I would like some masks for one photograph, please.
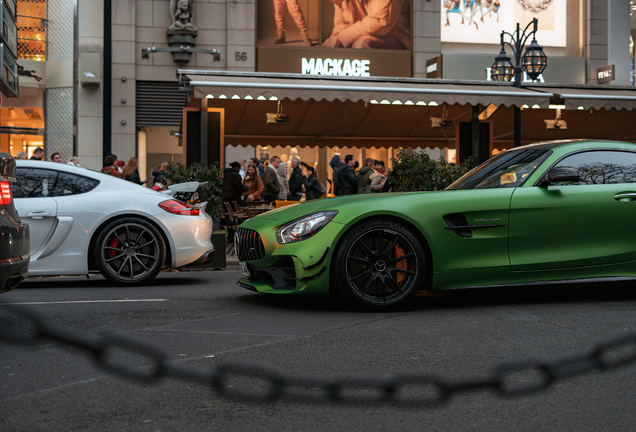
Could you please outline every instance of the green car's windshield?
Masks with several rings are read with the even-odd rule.
[[[466,174],[449,186],[446,190],[473,189],[500,188],[505,187],[515,187],[520,186],[549,155],[551,151],[547,149],[534,149],[529,148],[521,150],[515,150],[505,151],[498,154]]]

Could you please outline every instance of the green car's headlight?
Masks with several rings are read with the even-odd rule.
[[[279,244],[283,244],[300,241],[311,237],[321,230],[339,211],[334,210],[329,210],[307,215],[290,222],[280,228],[276,234],[277,240]]]

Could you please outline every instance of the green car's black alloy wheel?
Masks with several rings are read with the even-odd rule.
[[[114,221],[102,229],[95,245],[94,255],[101,274],[111,281],[122,284],[141,284],[150,281],[155,278],[163,266],[166,254],[164,239],[153,225],[142,219],[130,217]]]
[[[343,297],[353,305],[368,309],[379,309],[400,306],[409,301],[424,284],[426,268],[425,253],[417,238],[407,229],[397,222],[370,221],[361,225],[346,234],[336,256],[335,267],[335,280]]]

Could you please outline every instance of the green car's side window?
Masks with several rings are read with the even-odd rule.
[[[565,158],[558,163],[555,167],[569,167],[577,170],[580,177],[580,182],[576,183],[570,183],[570,185],[614,184],[623,183],[636,183],[636,153],[625,151],[590,151],[588,152],[581,152]]]

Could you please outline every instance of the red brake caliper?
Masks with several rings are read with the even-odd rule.
[[[118,244],[119,246],[119,241],[116,237],[112,239],[108,245],[109,247],[113,248],[117,248]],[[107,257],[108,259],[112,259],[115,256],[116,252],[115,250],[109,249],[107,252]]]

